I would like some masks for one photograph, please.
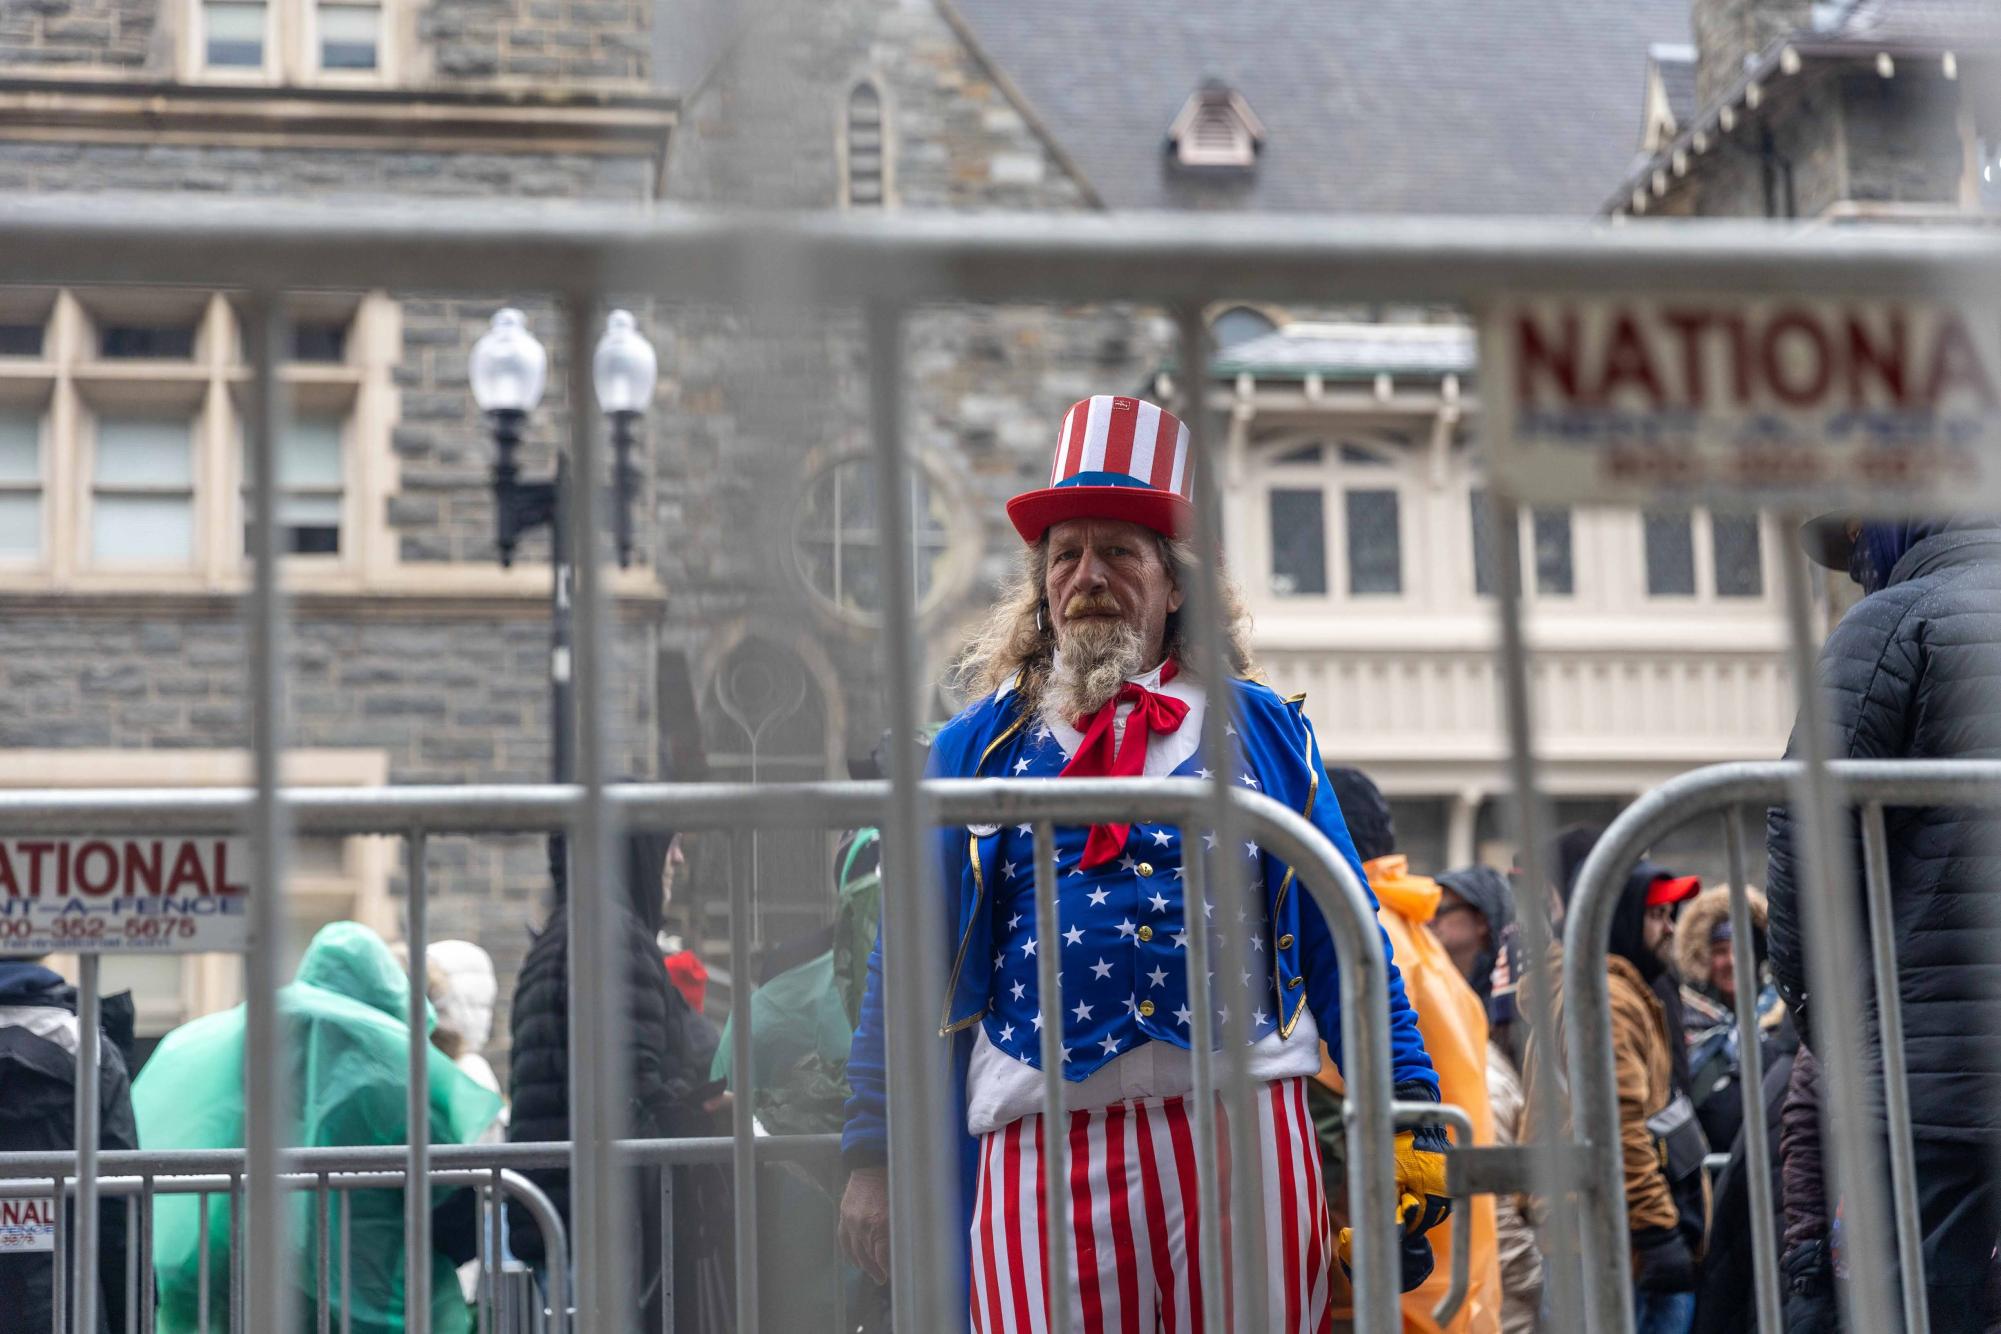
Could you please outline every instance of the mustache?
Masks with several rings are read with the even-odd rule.
[[[1107,594],[1080,594],[1071,598],[1064,608],[1066,618],[1101,614],[1115,616],[1122,615],[1122,609],[1114,598]]]

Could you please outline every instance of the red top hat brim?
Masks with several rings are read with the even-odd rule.
[[[1039,489],[1014,496],[1007,504],[1007,515],[1026,544],[1040,541],[1052,525],[1076,518],[1094,518],[1134,522],[1170,538],[1185,538],[1192,533],[1194,515],[1191,503],[1178,494],[1145,486],[1073,485]]]

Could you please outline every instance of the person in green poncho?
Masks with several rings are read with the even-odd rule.
[[[382,1145],[406,1143],[409,1054],[407,981],[381,937],[356,922],[336,922],[322,929],[308,947],[293,983],[278,991],[281,1044],[294,1118],[290,1142],[301,1147]],[[149,1150],[236,1148],[244,1146],[244,1007],[192,1021],[166,1036],[132,1087],[141,1148]],[[365,1334],[396,1334],[404,1329],[404,1196],[401,1190],[333,1191],[330,1206],[330,1296],[333,1326]],[[159,1289],[159,1330],[171,1334],[196,1329],[199,1295],[200,1220],[197,1196],[161,1195],[155,1208],[154,1253]],[[472,1326],[453,1268],[476,1255],[477,1228],[470,1190],[433,1189],[432,1331],[462,1334]],[[495,1119],[501,1099],[460,1072],[449,1058],[427,1043],[432,1143],[470,1143]],[[312,1191],[287,1193],[294,1285],[306,1314],[301,1328],[311,1328],[318,1298],[316,1211]],[[210,1200],[207,1234],[211,1319],[228,1310],[229,1200]],[[339,1250],[341,1213],[346,1210],[351,1264],[344,1291]]]

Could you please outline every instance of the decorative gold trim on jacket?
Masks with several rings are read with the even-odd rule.
[[[978,852],[978,836],[969,836],[968,854],[976,882],[976,900],[974,912],[962,934],[951,971],[948,977],[940,1030],[940,1036],[948,1036],[971,1026],[984,1016],[977,1015],[954,1023],[951,1019],[952,1006],[970,938],[973,923],[984,908],[986,889]],[[1027,711],[1018,708],[1014,721],[985,748],[971,777],[977,778],[992,754],[1022,729],[1027,721]]]

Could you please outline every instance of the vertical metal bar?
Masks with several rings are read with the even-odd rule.
[[[97,1176],[97,1158],[99,1146],[101,1069],[100,958],[96,953],[83,953],[78,960],[78,1040],[73,1131],[77,1166],[76,1180],[75,1237],[71,1255],[74,1271],[73,1328],[96,1334],[99,1303],[98,1209],[100,1201]]]
[[[153,1235],[156,1181],[149,1173],[144,1180],[144,1189],[139,1210],[139,1243],[141,1284],[139,1297],[140,1327],[146,1334],[153,1334],[156,1322],[156,1286],[153,1257]]]
[[[211,1271],[210,1248],[210,1192],[204,1191],[198,1194],[197,1299],[197,1334],[210,1334],[210,1291]]]
[[[1922,1227],[1916,1173],[1895,930],[1891,904],[1887,837],[1883,804],[1872,800],[1863,808],[1864,884],[1875,987],[1888,1145],[1906,1334],[1930,1334],[1922,1244]]]
[[[427,842],[424,833],[413,830],[405,838],[407,862],[406,931],[408,981],[407,1016],[409,1039],[407,1072],[404,1303],[405,1328],[413,1334],[422,1334],[430,1328],[432,1252],[429,1175],[430,1145],[429,1035],[427,897]]]
[[[732,1173],[734,1184],[734,1255],[738,1329],[755,1330],[759,1326],[758,1257],[758,1186],[753,1119],[755,1079],[752,1042],[753,978],[751,951],[754,929],[752,900],[756,874],[730,876],[730,940],[731,991],[730,1058],[734,1094],[732,1104]],[[663,1178],[672,1173],[672,1166],[662,1166]]]
[[[1525,891],[1516,897],[1527,972],[1548,979],[1552,932],[1543,856],[1547,834],[1538,775],[1528,653],[1522,622],[1520,508],[1500,487],[1489,485],[1488,495],[1495,546],[1499,646],[1518,842],[1517,855]],[[1544,1273],[1554,1328],[1581,1328],[1580,1303],[1590,1294],[1592,1327],[1608,1334],[1630,1334],[1633,1319],[1627,1269],[1626,1217],[1622,1198],[1605,1197],[1598,1189],[1599,1165],[1618,1161],[1617,1104],[1601,1117],[1594,1108],[1578,1107],[1576,1131],[1587,1166],[1580,1194],[1587,1225],[1580,1229],[1571,1210],[1550,1208],[1544,1236],[1549,1253]],[[1557,1093],[1563,1076],[1549,986],[1527,985],[1517,993],[1526,1001],[1531,1032],[1545,1039],[1531,1044],[1531,1114],[1537,1141],[1557,1142],[1563,1120]],[[1556,1182],[1544,1182],[1537,1193],[1545,1200],[1560,1201],[1566,1193]],[[1575,1265],[1581,1248],[1585,1265],[1583,1294]],[[1583,1138],[1595,1126],[1606,1130],[1588,1141]],[[1571,1033],[1579,1031],[1573,1014]]]
[[[1204,844],[1214,831],[1186,828],[1182,832],[1185,911],[1189,928],[1187,978],[1192,1017],[1190,1038],[1194,1088],[1193,1107],[1197,1189],[1198,1246],[1194,1261],[1205,1298],[1205,1313],[1217,1306],[1222,1291],[1225,1259],[1219,1225],[1222,1208],[1214,1065],[1216,1038],[1215,1010],[1209,1001],[1208,979],[1212,971],[1210,918],[1213,902],[1208,881],[1212,861]]]
[[[228,1326],[232,1334],[242,1334],[245,1328],[246,1282],[245,1270],[247,1261],[243,1244],[246,1185],[241,1175],[232,1174],[229,1214],[227,1224],[229,1237],[227,1283]]]
[[[577,709],[577,761],[583,800],[572,821],[569,959],[572,1114],[572,1190],[577,1276],[577,1323],[582,1330],[612,1329],[621,1323],[629,1297],[629,1193],[612,1149],[626,1128],[626,1071],[615,997],[625,972],[613,962],[619,958],[616,861],[611,855],[611,814],[604,795],[607,737],[605,700],[609,636],[607,598],[598,550],[601,452],[590,369],[594,296],[580,288],[563,298],[571,484],[561,502],[568,506],[575,580],[573,677]]]
[[[487,1329],[501,1330],[506,1328],[507,1294],[503,1279],[506,1263],[503,1216],[505,1197],[501,1179],[501,1168],[491,1169],[487,1191],[487,1209],[484,1234],[486,1238],[490,1265],[485,1271],[485,1312]]]
[[[673,1334],[675,1287],[673,1269],[673,1211],[672,1166],[663,1164],[660,1169],[658,1197],[658,1206],[661,1220],[659,1257],[662,1279],[662,1334]]]
[[[136,1334],[141,1327],[139,1317],[140,1234],[135,1225],[135,1217],[153,1187],[151,1177],[142,1179],[141,1194],[122,1198],[116,1206],[123,1210],[126,1226],[125,1323],[127,1334]]]
[[[1044,1020],[1039,1034],[1044,1099],[1042,1144],[1039,1151],[1047,1206],[1043,1220],[1048,1263],[1043,1266],[1051,1334],[1069,1334],[1072,1259],[1070,1210],[1063,1206],[1068,1197],[1068,1123],[1064,1108],[1063,1049],[1064,1013],[1060,971],[1061,925],[1056,888],[1053,826],[1047,820],[1034,823],[1035,930],[1041,944],[1037,954],[1037,997]]]
[[[1853,985],[1863,960],[1856,934],[1854,870],[1837,836],[1837,822],[1847,816],[1827,765],[1831,755],[1827,720],[1817,683],[1811,600],[1800,553],[1788,550],[1781,555],[1791,667],[1800,706],[1794,740],[1804,767],[1792,798],[1809,990],[1815,1007],[1814,1052],[1821,1059],[1824,1081],[1820,1111],[1826,1142],[1832,1146],[1830,1197],[1842,1199],[1850,1255],[1879,1258],[1892,1253],[1889,1204],[1868,1114],[1869,1065],[1861,991]],[[1853,1265],[1845,1292],[1847,1329],[1895,1330],[1885,1265],[1865,1262]],[[1794,516],[1781,531],[1792,531],[1800,521]]]
[[[1195,519],[1191,541],[1197,553],[1189,599],[1196,673],[1208,691],[1201,746],[1212,768],[1210,828],[1218,851],[1210,867],[1234,867],[1237,847],[1231,749],[1234,665],[1228,655],[1220,561],[1205,558],[1223,546],[1219,476],[1209,449],[1211,435],[1207,401],[1208,338],[1200,302],[1177,306],[1183,418],[1189,433]],[[1261,1174],[1249,1168],[1259,1161],[1258,1115],[1248,1081],[1249,1018],[1241,1005],[1221,1009],[1224,1093],[1232,1170],[1224,1203],[1230,1211],[1232,1245],[1224,1258],[1231,1275],[1237,1330],[1268,1329],[1269,1290],[1263,1274],[1264,1241]],[[1228,939],[1238,947],[1233,961],[1247,970],[1255,917],[1266,911],[1255,857],[1249,879],[1225,871],[1207,886],[1212,900],[1226,909]],[[1202,1012],[1214,1004],[1208,971],[1189,977],[1194,1010]],[[1205,1295],[1205,1314],[1225,1308],[1220,1292]],[[1217,1220],[1205,1216],[1200,1224],[1205,1235],[1215,1233]]]
[[[68,1260],[70,1248],[66,1240],[67,1178],[59,1173],[52,1180],[51,1212],[54,1220],[51,1261],[52,1295],[51,1305],[53,1334],[65,1334],[70,1327],[67,1317],[70,1266]]]
[[[276,997],[285,932],[284,887],[286,820],[279,793],[284,717],[283,655],[286,630],[279,586],[276,457],[286,409],[276,367],[285,355],[285,313],[273,292],[257,291],[247,300],[245,342],[251,358],[250,409],[245,424],[252,492],[250,534],[253,576],[245,608],[251,740],[256,793],[252,825],[252,884],[249,949],[245,957],[246,1037],[245,1053],[247,1180],[244,1198],[253,1225],[241,1231],[256,1252],[236,1265],[248,1288],[248,1325],[260,1334],[285,1334],[293,1328],[294,1304],[289,1301],[291,1250],[282,1210],[278,1163],[286,1111],[286,1081],[274,1075],[280,1068]],[[241,1208],[232,1208],[232,1224],[240,1223]]]
[[[315,1210],[316,1258],[315,1281],[317,1334],[330,1334],[332,1305],[330,1261],[331,1239],[329,1234],[331,1225],[330,1194],[326,1173],[318,1173],[315,1191]]]
[[[884,917],[894,925],[882,938],[885,967],[893,1310],[896,1328],[906,1334],[929,1334],[963,1325],[968,1317],[955,1226],[927,1226],[932,1220],[960,1218],[953,1118],[964,1112],[952,1106],[934,1025],[945,1004],[939,944],[949,932],[933,861],[925,855],[932,834],[920,785],[922,765],[917,736],[922,690],[910,540],[912,525],[902,398],[904,326],[900,309],[879,302],[866,310],[877,510],[882,526],[885,672],[890,730],[890,798],[882,841]]]
[[[1779,1258],[1775,1206],[1771,1183],[1771,1152],[1762,1091],[1764,1072],[1758,1029],[1757,1002],[1759,982],[1748,896],[1741,811],[1734,804],[1725,814],[1725,837],[1731,888],[1732,956],[1737,983],[1734,997],[1739,1036],[1742,1107],[1754,1256],[1754,1291],[1759,1334],[1781,1334],[1782,1306],[1777,1268]]]
[[[489,1221],[495,1202],[487,1183],[483,1182],[473,1188],[475,1193],[477,1225],[476,1248],[476,1278],[473,1302],[477,1334],[489,1334],[490,1326],[487,1298],[493,1285],[490,1280],[498,1265],[497,1251],[489,1245]],[[453,1282],[458,1282],[455,1271]]]
[[[338,1198],[339,1214],[339,1246],[341,1265],[339,1288],[341,1305],[341,1334],[352,1334],[353,1305],[352,1298],[352,1244],[351,1221],[352,1191],[347,1191]]]

